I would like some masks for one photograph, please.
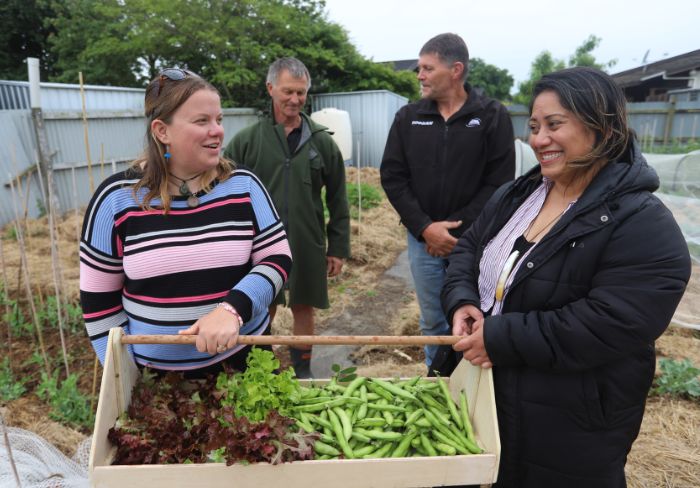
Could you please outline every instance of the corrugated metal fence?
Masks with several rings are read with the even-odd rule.
[[[90,172],[94,188],[106,177],[112,173],[126,168],[130,162],[138,156],[144,148],[145,120],[141,113],[134,111],[92,111],[88,113],[88,135],[90,151],[91,172],[88,168],[82,114],[74,111],[44,112],[45,124],[49,147],[52,153],[55,186],[60,209],[64,211],[86,205],[91,195]],[[26,211],[29,216],[36,217],[42,212],[43,190],[34,170],[38,159],[36,139],[29,110],[5,110],[0,113],[0,227],[15,218],[15,210],[21,215]],[[224,109],[225,144],[237,131],[257,121],[257,112],[253,109]],[[18,198],[20,188],[11,189],[10,180],[16,185],[19,176],[23,198]]]
[[[645,151],[649,151],[653,146],[663,144],[663,145],[700,139],[700,101],[682,101],[678,102],[654,102],[628,103],[627,107],[630,125],[635,131]],[[514,132],[516,137],[526,140],[529,132],[527,123],[529,116],[527,107],[520,105],[513,105],[508,107],[514,127]]]

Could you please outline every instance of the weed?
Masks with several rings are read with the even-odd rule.
[[[9,363],[9,359],[7,356],[0,364],[0,403],[2,403],[16,399],[22,396],[26,391],[24,384],[26,380],[15,380]]]
[[[684,359],[680,361],[676,361],[671,359],[660,359],[660,366],[662,373],[655,381],[655,386],[651,392],[660,395],[667,394],[672,396],[687,397],[700,400],[700,368],[694,367],[689,359]]]
[[[700,141],[694,140],[689,140],[685,142],[682,142],[677,139],[666,145],[655,145],[648,149],[648,152],[662,154],[685,154],[700,149]]]
[[[4,238],[8,240],[15,241],[17,240],[17,233],[16,229],[14,225],[10,225],[6,227],[5,235]]]
[[[43,217],[47,215],[47,209],[44,200],[40,198],[36,198],[36,207],[38,212],[38,216],[39,218]]]
[[[360,200],[362,210],[367,210],[375,207],[379,205],[384,197],[382,191],[378,188],[372,185],[365,183],[361,183],[358,190],[358,185],[355,183],[346,183],[346,189],[351,218],[357,219],[359,214],[359,205]],[[321,194],[324,210],[324,218],[327,223],[329,215],[325,200],[325,186]]]
[[[340,365],[335,363],[330,367],[335,374],[333,376],[338,383],[342,383],[349,382],[357,377],[356,370],[357,368],[353,366],[343,369],[342,370]]]
[[[347,183],[347,195],[349,204],[351,208],[357,210],[361,198],[362,209],[367,210],[377,206],[381,203],[383,196],[381,190],[374,186],[365,183],[361,183],[358,190],[358,185],[355,183]]]
[[[90,404],[86,397],[78,390],[77,383],[79,376],[75,374],[71,374],[59,384],[58,374],[57,370],[50,378],[44,371],[42,374],[42,379],[36,390],[37,395],[44,400],[48,402],[51,408],[49,415],[52,419],[75,426],[88,427],[92,425],[94,421],[94,417],[90,408]]]

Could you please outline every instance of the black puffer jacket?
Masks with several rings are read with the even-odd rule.
[[[498,487],[624,488],[624,466],[627,454],[639,430],[655,366],[654,340],[666,329],[689,280],[691,266],[686,242],[670,212],[651,192],[658,188],[658,179],[634,144],[621,162],[606,164],[576,203],[521,264],[505,300],[503,314],[486,318],[484,329],[485,347],[494,365],[494,378],[502,451]],[[442,295],[443,306],[451,324],[453,312],[463,304],[479,305],[478,280],[479,261],[484,247],[541,181],[539,167],[496,192],[472,227],[462,236],[452,254]]]

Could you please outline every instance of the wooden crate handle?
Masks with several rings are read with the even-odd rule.
[[[259,335],[243,335],[238,337],[238,344],[251,345],[393,345],[397,346],[416,345],[452,345],[462,338],[458,336],[328,336],[319,335],[307,336]],[[120,341],[125,344],[194,344],[197,336],[191,335],[124,335]]]

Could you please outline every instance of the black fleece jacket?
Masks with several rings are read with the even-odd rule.
[[[497,188],[514,177],[515,165],[514,141],[512,124],[506,108],[497,101],[477,94],[467,85],[468,101],[445,122],[434,101],[425,99],[402,107],[396,114],[387,141],[381,165],[381,179],[383,188],[407,229],[419,240],[424,229],[434,221],[462,221],[462,225],[450,232],[458,238],[477,217],[483,206]]]

